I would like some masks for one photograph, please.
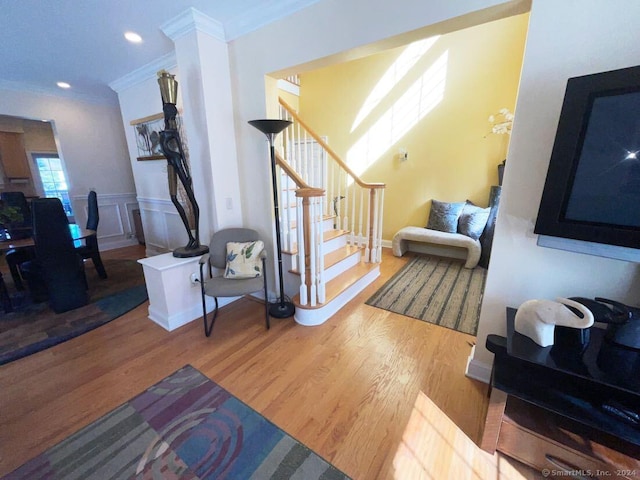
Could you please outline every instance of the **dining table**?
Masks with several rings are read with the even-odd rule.
[[[0,254],[1,254],[10,250],[26,248],[35,246],[35,242],[33,236],[15,239],[7,238],[0,240]],[[7,313],[13,311],[13,307],[11,302],[11,298],[3,278],[2,272],[0,272],[0,303],[4,312]],[[78,241],[96,235],[96,230],[92,230],[83,228],[79,225],[74,223],[70,223],[69,228],[73,241]]]

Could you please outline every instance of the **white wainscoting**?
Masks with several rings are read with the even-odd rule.
[[[146,250],[146,256],[152,256],[171,251],[178,247],[186,245],[188,241],[188,237],[181,219],[173,203],[169,200],[144,197],[138,197],[138,202],[145,236]]]
[[[106,194],[97,192],[100,219],[98,226],[97,234],[100,251],[104,251],[137,244],[136,233],[133,218],[133,210],[139,208],[135,193],[113,194]],[[84,227],[87,220],[87,196],[78,195],[72,198],[76,223]]]

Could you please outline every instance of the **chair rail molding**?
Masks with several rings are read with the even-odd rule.
[[[187,241],[187,237],[180,217],[175,207],[171,201],[163,198],[143,197],[138,197],[137,199],[141,215],[146,245],[146,256],[153,256],[171,251],[176,248],[184,245]],[[209,239],[204,237],[200,239],[202,244],[208,245]]]
[[[133,219],[133,210],[139,208],[135,193],[103,193],[97,192],[100,218],[97,235],[101,252],[109,250],[137,244],[135,226]],[[82,226],[86,225],[88,210],[87,195],[74,195],[72,199],[76,222]]]

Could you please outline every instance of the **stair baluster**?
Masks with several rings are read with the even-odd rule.
[[[317,267],[317,244],[316,229],[315,225],[316,221],[315,216],[316,214],[315,203],[312,199],[306,198],[305,199],[308,203],[308,214],[304,215],[309,219],[309,224],[305,226],[306,237],[309,241],[309,302],[312,308],[317,305],[317,292],[316,288],[317,284]]]
[[[298,250],[298,269],[300,273],[301,281],[299,293],[301,304],[305,305],[308,303],[307,292],[306,270],[305,259],[305,246],[304,235],[302,225],[304,224],[303,217],[303,198],[297,198],[297,224],[298,240],[297,244]]]
[[[379,189],[378,194],[380,198],[379,201],[378,226],[378,240],[377,245],[378,243],[377,263],[382,263],[382,237],[383,217],[384,203],[384,199],[385,189]]]
[[[324,212],[323,211],[323,197],[315,197],[314,200],[317,206],[317,212],[316,223],[318,243],[318,289],[317,293],[318,297],[318,303],[324,304],[326,299],[325,271],[324,256],[323,225]]]
[[[360,207],[359,211],[358,232],[358,246],[361,247],[364,245],[363,224],[364,199],[364,189],[360,189]]]

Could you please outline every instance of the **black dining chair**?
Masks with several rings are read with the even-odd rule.
[[[31,210],[28,202],[23,192],[17,191],[9,191],[0,193],[0,199],[8,206],[16,208],[22,216],[22,220],[17,222],[13,222],[9,228],[9,232],[12,240],[31,237],[32,233],[32,225]],[[23,280],[19,265],[35,258],[35,248],[31,246],[17,249],[11,249],[6,252],[5,257],[16,289],[20,291],[24,290]]]
[[[103,263],[101,259],[98,245],[97,234],[86,237],[84,245],[76,247],[76,252],[84,259],[91,259],[100,278],[105,279],[108,277]],[[90,191],[88,197],[88,216],[86,226],[86,230],[92,230],[97,232],[99,221],[99,212],[97,199],[97,195],[95,191]]]
[[[44,296],[48,300],[53,312],[60,313],[88,304],[89,299],[83,261],[76,251],[70,231],[67,217],[60,199],[56,198],[45,198],[32,200],[33,234],[35,244],[36,258],[21,265],[22,270],[25,274],[30,289],[35,301],[42,301]]]

